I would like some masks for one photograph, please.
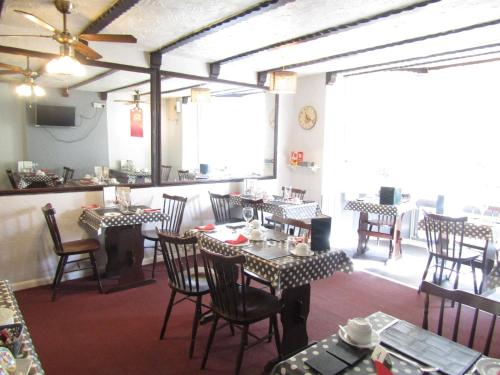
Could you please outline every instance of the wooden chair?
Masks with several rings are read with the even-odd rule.
[[[189,357],[192,358],[194,352],[196,336],[199,323],[202,316],[202,306],[209,307],[202,304],[202,297],[210,292],[207,281],[202,270],[198,266],[198,257],[199,253],[197,239],[196,237],[188,237],[184,238],[173,236],[167,232],[157,231],[159,240],[168,277],[168,283],[171,289],[170,299],[166,311],[160,335],[161,341],[164,337],[167,325],[174,305],[187,299],[195,303],[195,311],[192,328],[190,349],[189,350]],[[177,293],[185,296],[175,303],[175,298]],[[191,298],[195,298],[194,302]]]
[[[161,182],[166,182],[168,181],[172,166],[168,165],[162,165],[161,168]]]
[[[208,284],[212,301],[211,307],[214,314],[214,318],[204,355],[201,368],[205,369],[212,342],[214,338],[219,318],[221,318],[238,327],[242,327],[241,341],[236,360],[235,374],[239,375],[245,348],[248,344],[248,335],[254,337],[257,341],[252,346],[269,338],[269,334],[259,338],[249,332],[249,325],[266,319],[270,319],[274,328],[274,336],[278,355],[281,359],[280,342],[277,319],[277,315],[281,310],[281,304],[277,297],[259,289],[246,286],[244,280],[244,270],[245,256],[239,255],[230,257],[213,253],[204,249],[200,249],[203,258],[206,277]]]
[[[298,198],[302,200],[303,200],[306,192],[306,190],[305,190],[294,188],[291,189],[291,194],[290,198]],[[282,186],[282,195],[284,198],[286,186],[284,186]]]
[[[231,217],[231,212],[230,195],[228,194],[222,195],[209,192],[210,199],[215,221],[217,225],[222,224],[241,221],[241,218],[235,218]]]
[[[258,200],[253,199],[241,198],[241,206],[244,207],[252,207],[254,212],[254,216],[253,219],[258,220],[260,220],[262,225],[264,225],[264,217],[262,208],[263,200],[264,199],[256,199]]]
[[[391,258],[394,248],[394,244],[393,242],[396,229],[396,224],[397,216],[391,215],[376,215],[376,217],[371,217],[369,216],[366,222],[367,227],[366,240],[364,246],[365,250],[370,237],[376,237],[378,242],[380,238],[389,240],[389,252],[387,260]],[[396,239],[401,244],[401,235],[400,231],[398,231]]]
[[[458,333],[460,329],[460,319],[462,314],[463,306],[467,306],[475,310],[471,323],[461,324],[464,332],[466,325],[471,327],[468,336],[468,348],[473,347],[477,332],[477,327],[480,316],[490,316],[490,323],[486,338],[486,341],[482,353],[488,356],[494,333],[496,320],[500,313],[500,302],[492,300],[482,296],[474,294],[461,290],[451,290],[443,288],[429,282],[423,281],[420,287],[421,292],[426,293],[424,311],[424,316],[422,326],[425,329],[429,329],[430,294],[441,299],[439,314],[436,331],[437,335],[443,335],[444,322],[453,321],[453,316],[449,316],[454,312],[455,314],[454,319],[452,340],[456,342],[458,338]],[[458,305],[456,309],[447,308],[450,314],[445,314],[445,300],[449,300]]]
[[[179,181],[181,181],[190,180],[191,178],[189,170],[178,170],[178,175]]]
[[[75,170],[64,166],[63,169],[63,184],[66,184],[68,180],[72,179],[74,174]]]
[[[184,211],[187,200],[187,198],[178,196],[172,196],[167,194],[163,194],[163,206],[162,210],[163,214],[167,216],[167,218],[161,222],[161,231],[170,233],[172,235],[179,235],[180,229],[182,223]],[[156,229],[151,229],[142,231],[143,238],[154,242],[152,274],[152,278],[155,279],[155,271],[157,259],[157,253],[162,251],[158,246],[159,238]]]
[[[17,183],[16,183],[14,175],[11,169],[7,169],[6,172],[10,183],[13,189],[18,189]]]
[[[54,252],[59,257],[59,261],[52,285],[52,301],[55,301],[56,297],[56,291],[61,281],[63,274],[66,273],[88,269],[92,269],[97,281],[100,294],[103,292],[100,277],[95,260],[94,253],[100,249],[100,242],[94,239],[84,239],[66,242],[62,242],[55,216],[55,210],[49,202],[41,209],[44,215],[54,244]],[[78,269],[65,272],[64,269],[67,263],[77,263]],[[81,268],[79,262],[85,261],[90,259],[91,267]],[[69,261],[69,257],[73,255],[81,255],[86,254],[89,256],[85,258],[80,258]]]
[[[434,257],[436,262],[433,280],[439,284],[442,284],[444,268],[447,268],[450,272],[449,278],[453,272],[457,272],[453,289],[457,289],[459,279],[460,269],[463,264],[469,265],[472,269],[474,280],[474,292],[478,292],[475,274],[475,267],[473,262],[479,255],[475,252],[469,249],[463,247],[464,237],[464,228],[467,217],[454,218],[446,216],[428,213],[424,213],[424,219],[427,242],[427,246],[429,255],[426,267],[422,278],[422,282],[425,280],[431,263]],[[446,266],[446,262],[453,262],[450,268]],[[436,279],[437,272],[439,269],[439,278]]]

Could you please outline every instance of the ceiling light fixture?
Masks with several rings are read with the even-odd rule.
[[[27,77],[24,82],[16,87],[16,94],[21,97],[34,97],[32,96],[38,97],[45,96],[46,92],[43,88],[39,86],[34,83],[34,79],[30,77]]]
[[[70,75],[75,76],[81,76],[85,74],[85,69],[80,62],[75,59],[74,55],[74,51],[73,47],[69,44],[62,44],[60,47],[60,56],[53,59],[48,63],[46,67],[46,71],[50,74]]]
[[[277,71],[270,72],[270,92],[278,94],[296,94],[297,78],[297,73],[290,71],[281,70]]]
[[[191,88],[191,102],[194,103],[205,103],[210,102],[211,98],[211,93],[209,88],[208,88],[194,87],[196,88]]]

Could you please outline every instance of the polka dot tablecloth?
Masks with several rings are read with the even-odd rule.
[[[484,290],[489,290],[497,288],[500,288],[500,264],[497,264],[487,276],[485,282],[485,286]]]
[[[305,202],[298,204],[293,204],[280,201],[265,201],[264,203],[256,204],[255,205],[258,209],[262,209],[265,212],[273,214],[282,217],[298,219],[305,219],[318,216],[321,212],[318,202]],[[237,206],[242,206],[240,196],[231,196],[230,201],[231,204]]]
[[[53,187],[55,186],[53,177],[49,175],[24,175],[22,176],[21,176],[19,181],[17,185],[19,189],[24,189],[28,187],[33,183],[37,183],[39,182],[43,183],[47,185],[47,187]]]
[[[22,348],[19,356],[25,358],[32,358],[32,366],[29,372],[29,375],[41,375],[45,374],[31,339],[29,332],[22,315],[10,284],[7,280],[0,280],[0,307],[8,308],[14,311],[14,323],[22,323],[24,327],[22,335]]]
[[[316,375],[319,374],[305,363],[308,359],[322,354],[339,341],[338,335],[335,334],[309,347],[305,350],[294,356],[276,365],[270,375]],[[377,374],[372,361],[368,356],[358,362],[353,366],[345,370],[343,374],[353,375],[356,374]],[[392,366],[391,370],[394,375],[421,375],[420,371],[415,367],[410,365],[403,361],[391,356]],[[382,330],[397,319],[382,312],[377,312],[367,317],[375,330]]]
[[[352,273],[353,269],[353,265],[349,257],[342,250],[331,250],[317,253],[308,257],[299,257],[291,255],[273,259],[267,260],[256,255],[244,251],[244,249],[236,246],[232,246],[216,238],[211,237],[209,233],[205,233],[197,232],[201,246],[217,253],[230,256],[242,254],[246,256],[245,268],[270,281],[273,287],[278,291],[288,288],[298,287],[309,283],[312,281],[329,277],[336,271],[341,271],[347,273]],[[228,230],[228,239],[235,236]]]
[[[347,210],[362,212],[375,214],[397,216],[401,215],[416,208],[412,202],[397,204],[399,205],[384,205],[363,201],[359,201],[355,200],[353,201],[347,201],[344,209]]]
[[[102,209],[85,209],[79,217],[79,221],[97,232],[102,228],[118,226],[133,225],[151,222],[163,221],[166,217],[161,211],[145,212],[141,214],[133,214],[127,215],[121,214],[117,208],[106,208]],[[141,206],[142,209],[147,208]]]
[[[497,223],[473,220],[465,222],[464,227],[464,237],[469,238],[483,240],[487,240],[491,242],[497,241],[500,237],[500,225]],[[424,231],[425,231],[425,220],[420,220],[418,224],[418,229]]]

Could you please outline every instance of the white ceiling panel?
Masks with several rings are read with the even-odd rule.
[[[139,73],[119,70],[96,81],[91,82],[78,88],[78,90],[101,92],[105,92],[111,90],[148,80],[147,86],[149,87],[149,81],[150,77],[149,74]],[[135,87],[124,89],[124,91],[134,91]],[[102,72],[108,71],[108,69],[103,69]]]

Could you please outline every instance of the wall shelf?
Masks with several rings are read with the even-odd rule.
[[[314,162],[306,162],[302,161],[304,162],[300,162],[297,164],[291,164],[289,163],[288,165],[290,169],[294,170],[298,168],[304,169],[308,169],[312,171],[313,172],[318,172],[316,171],[320,168],[319,165]]]

